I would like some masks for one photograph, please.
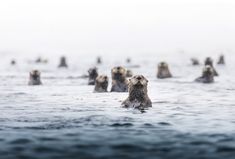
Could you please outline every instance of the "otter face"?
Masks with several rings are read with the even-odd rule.
[[[30,76],[29,85],[40,85],[41,84],[41,80],[40,75],[41,75],[40,71],[36,70],[34,70],[30,72]]]
[[[148,81],[144,76],[140,75],[136,75],[134,76],[130,79],[130,83],[131,85],[139,87],[140,85],[140,87],[143,86],[141,87],[147,86],[148,82]]]
[[[98,75],[97,69],[95,66],[94,68],[90,68],[88,71],[89,75],[89,79],[88,84],[91,85],[95,85],[95,81]]]
[[[126,72],[125,68],[124,68],[120,66],[116,67],[115,67],[111,70],[112,74],[112,78],[116,80],[118,80],[126,77]]]
[[[108,77],[105,75],[99,75],[96,79],[95,86],[95,90],[93,91],[98,92],[107,92],[108,82]]]
[[[172,77],[172,76],[169,70],[168,64],[164,62],[161,62],[160,64],[159,62],[158,69],[157,77],[162,79],[163,78],[168,78]]]
[[[59,67],[68,67],[66,60],[67,61],[66,59],[67,58],[63,56],[60,58],[60,62]]]
[[[214,76],[214,72],[212,67],[210,65],[206,65],[204,69],[203,70],[203,76]]]

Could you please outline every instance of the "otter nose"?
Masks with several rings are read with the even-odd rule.
[[[104,78],[106,81],[108,77],[106,76]]]
[[[117,70],[120,70],[121,68],[122,67],[117,67]]]
[[[137,77],[137,80],[141,80],[141,77]]]

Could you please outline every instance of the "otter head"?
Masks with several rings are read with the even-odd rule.
[[[118,67],[114,67],[111,71],[112,75],[112,79],[117,81],[121,81],[121,82],[125,81],[126,77],[126,69],[120,66],[116,66]]]
[[[131,70],[127,69],[126,73],[126,77],[128,77],[128,78],[133,76],[133,72]]]
[[[107,92],[108,84],[108,77],[105,75],[100,75],[96,78],[95,85],[95,92]]]
[[[208,56],[205,60],[205,66],[208,65],[213,66],[213,60],[209,57]]]
[[[195,58],[191,58],[192,65],[199,65],[200,64],[199,60]]]
[[[67,57],[63,56],[60,58],[60,62],[59,67],[68,67],[66,58]]]
[[[34,70],[30,72],[30,79],[29,84],[32,85],[40,85],[41,83],[41,75],[40,71],[36,70]]]
[[[95,81],[98,75],[98,72],[96,67],[92,68],[91,67],[88,71],[89,75],[89,79],[88,84],[90,85],[94,85],[95,83]]]
[[[131,87],[138,88],[142,88],[147,87],[148,81],[143,75],[136,75],[132,77],[129,81],[130,81],[129,84]]]
[[[160,62],[158,66],[158,70],[157,77],[160,78],[168,78],[172,77],[172,76],[169,70],[168,64],[164,62]]]
[[[168,69],[168,64],[164,62],[160,62],[158,66],[159,69]]]

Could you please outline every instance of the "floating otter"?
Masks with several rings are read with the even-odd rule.
[[[96,78],[94,92],[107,92],[108,84],[108,77],[105,75],[100,75]]]
[[[224,65],[225,64],[224,55],[220,55],[219,59],[217,63],[217,64],[222,65]]]
[[[10,61],[12,62],[9,64],[13,65],[16,65],[16,61],[14,59]]]
[[[163,79],[166,78],[171,78],[172,76],[169,70],[168,64],[164,62],[160,62],[162,63],[159,63],[158,68],[157,78]]]
[[[123,107],[127,108],[131,107],[139,109],[142,109],[140,110],[150,107],[152,107],[152,103],[149,97],[148,98],[147,89],[148,81],[144,76],[140,75],[134,75],[129,81],[129,96],[122,104]]]
[[[128,90],[128,80],[126,78],[126,72],[125,68],[124,68],[120,66],[116,67],[115,67],[111,70],[112,78],[112,83],[111,92],[127,92]]]
[[[47,59],[43,59],[40,57],[38,57],[35,61],[35,63],[44,63],[44,64],[48,63],[48,60]]]
[[[62,56],[60,59],[60,63],[58,67],[61,68],[63,67],[66,68],[68,67],[66,57]]]
[[[209,57],[207,57],[205,61],[205,66],[208,65],[212,67],[214,74],[214,76],[218,76],[218,74],[213,65],[213,60]]]
[[[191,58],[192,65],[195,65],[193,66],[198,65],[200,64],[199,60],[195,58]]]
[[[91,67],[88,71],[89,74],[88,85],[95,85],[96,78],[98,77],[98,72],[96,67],[92,68]]]
[[[96,62],[98,64],[102,64],[102,60],[101,57],[97,57]]]
[[[36,70],[34,70],[30,72],[29,75],[29,80],[28,85],[41,85],[42,84],[41,80],[41,76],[39,75],[41,75],[40,71]]]
[[[213,69],[210,65],[206,65],[204,69],[203,70],[202,76],[198,78],[195,80],[196,82],[207,83],[213,83],[214,81],[214,73]]]
[[[126,73],[126,77],[129,78],[133,76],[133,72],[131,70],[127,69]]]
[[[131,59],[129,58],[127,58],[126,61],[126,63],[129,63],[127,64],[131,63]]]

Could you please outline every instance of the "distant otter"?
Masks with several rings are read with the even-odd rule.
[[[169,70],[168,64],[164,62],[160,62],[162,63],[159,63],[158,68],[157,78],[163,79],[166,78],[171,78],[172,76]]]
[[[212,67],[214,74],[214,76],[218,76],[218,74],[213,65],[213,60],[209,57],[207,57],[205,61],[205,66],[208,65]]]
[[[97,57],[96,62],[98,64],[102,64],[102,60],[101,57]]]
[[[195,58],[191,58],[192,65],[195,65],[193,66],[198,65],[200,64],[199,60]]]
[[[107,92],[108,84],[108,77],[105,75],[100,75],[96,78],[94,92]]]
[[[126,78],[126,72],[125,68],[124,68],[120,66],[116,67],[115,67],[111,70],[112,78],[112,83],[111,92],[127,92],[128,90],[128,80]]]
[[[41,85],[42,84],[41,79],[40,73],[41,75],[40,71],[36,70],[34,70],[30,72],[29,75],[29,80],[28,85]]]
[[[14,59],[12,60],[11,61],[11,65],[16,65],[16,61]]]
[[[48,63],[48,60],[47,59],[43,59],[40,57],[38,57],[35,61],[35,63],[46,63],[44,64]]]
[[[92,68],[91,67],[88,71],[89,74],[88,85],[95,85],[96,78],[98,77],[98,72],[96,67]]]
[[[66,57],[62,56],[60,59],[60,63],[58,67],[61,68],[63,67],[66,68],[68,67]]]
[[[152,107],[152,103],[149,97],[148,98],[147,89],[148,81],[144,76],[140,75],[134,75],[129,81],[129,96],[122,104],[122,106],[127,108],[131,107],[139,109],[142,109],[140,110],[150,107]]]
[[[131,63],[131,59],[129,58],[127,58],[126,61],[126,63],[129,63],[127,64]]]
[[[127,69],[126,74],[127,79],[128,78],[133,76],[133,72],[131,70]]]
[[[220,55],[219,59],[217,63],[217,64],[222,65],[224,65],[225,64],[224,55]]]
[[[195,80],[196,82],[207,83],[213,83],[214,81],[214,73],[213,69],[210,65],[206,65],[204,69],[203,70],[202,76],[198,78]]]

